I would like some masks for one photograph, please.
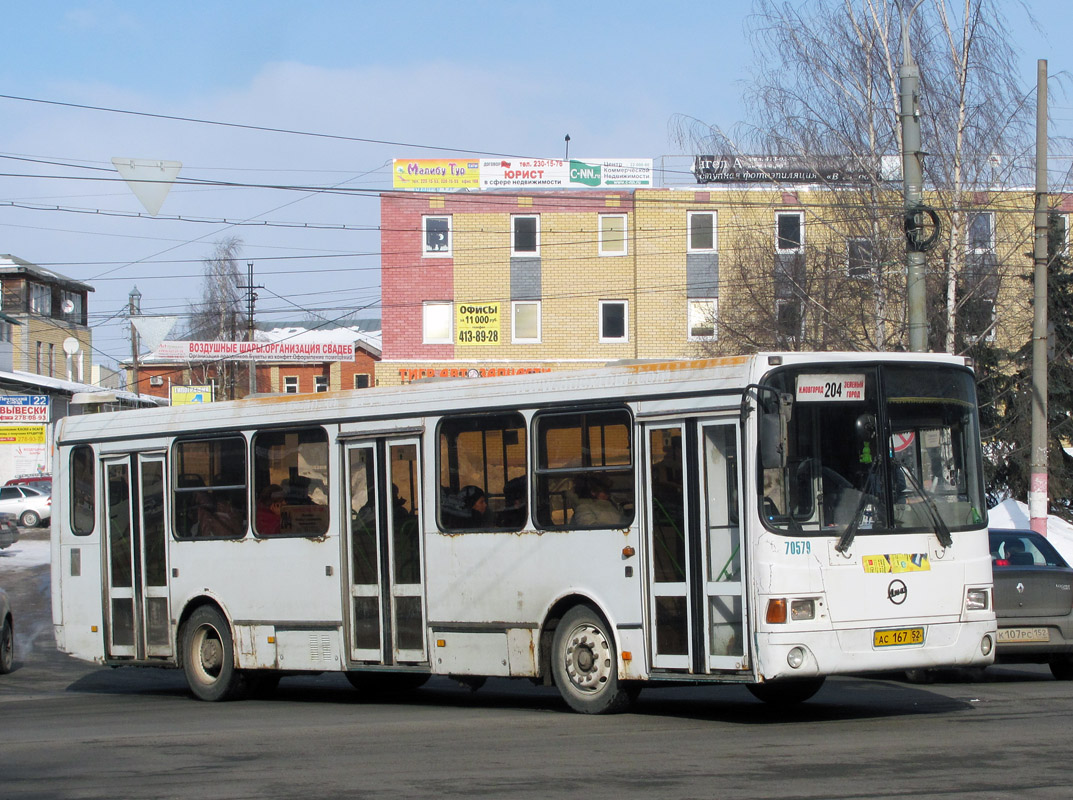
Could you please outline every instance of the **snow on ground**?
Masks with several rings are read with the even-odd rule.
[[[1029,510],[1027,504],[1011,499],[1009,499],[989,510],[989,526],[995,528],[1011,528],[1030,529]],[[1069,563],[1073,564],[1073,525],[1051,514],[1048,518],[1047,538],[1051,543]]]
[[[50,540],[19,540],[9,547],[4,549],[0,549],[0,574],[12,569],[36,566],[50,563]]]

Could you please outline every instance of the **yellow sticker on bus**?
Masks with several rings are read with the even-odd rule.
[[[914,572],[930,571],[930,563],[928,555],[924,553],[914,554],[882,554],[862,556],[862,565],[865,572],[871,574],[894,574]]]

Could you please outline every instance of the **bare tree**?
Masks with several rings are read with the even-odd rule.
[[[850,187],[830,185],[831,203],[809,221],[829,228],[831,241],[866,240],[873,259],[870,345],[883,348],[903,346],[902,307],[896,299],[905,288],[896,256],[905,249],[901,233],[903,212],[893,184],[883,179],[882,160],[900,157],[901,145],[897,74],[902,61],[901,8],[887,0],[814,0],[806,4],[756,0],[749,24],[755,57],[755,75],[744,92],[752,117],[725,129],[682,116],[671,120],[674,137],[697,152],[771,154],[807,159],[844,158],[863,176],[875,176]],[[929,270],[941,270],[942,280],[928,283],[945,297],[945,304],[934,305],[933,327],[945,334],[938,346],[953,352],[958,346],[956,322],[960,311],[995,303],[1002,264],[969,246],[968,207],[988,201],[980,193],[1026,173],[1032,115],[1024,112],[1030,96],[1019,86],[1002,4],[995,0],[927,0],[913,15],[909,41],[921,72],[922,135],[926,150],[925,171],[931,200],[946,224],[941,248],[930,257]],[[827,287],[834,273],[829,270],[821,284]],[[809,295],[808,305],[820,302]]]
[[[213,341],[234,339],[236,330],[245,330],[245,317],[242,313],[242,296],[240,288],[243,278],[238,268],[242,243],[238,237],[228,237],[217,242],[211,257],[204,260],[204,275],[201,301],[189,305],[187,337],[194,340]]]

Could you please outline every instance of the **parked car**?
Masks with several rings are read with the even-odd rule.
[[[998,624],[996,662],[1047,663],[1054,677],[1060,680],[1073,680],[1073,570],[1046,538],[1030,530],[1008,529],[991,529],[989,533],[994,579],[994,603]]]
[[[38,490],[45,494],[51,494],[52,482],[52,475],[33,475],[13,478],[8,480],[4,485],[10,486],[17,485],[22,485],[29,486]]]
[[[5,486],[0,487],[0,511],[14,514],[17,518],[20,525],[24,527],[34,527],[51,518],[51,496],[40,492],[28,486]]]
[[[12,668],[14,652],[14,637],[13,618],[6,593],[0,588],[0,674],[8,674]]]
[[[0,550],[9,547],[19,540],[19,532],[15,516],[10,513],[0,513]]]

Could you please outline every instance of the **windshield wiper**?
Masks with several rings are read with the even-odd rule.
[[[939,542],[944,548],[952,546],[953,542],[950,530],[941,516],[930,494],[920,484],[916,478],[908,468],[900,462],[895,462],[907,479],[908,483],[923,502],[926,510],[934,528],[935,533]]]
[[[835,550],[844,555],[852,543],[857,533],[865,506],[870,502],[878,505],[878,498],[866,492],[862,492],[851,521],[835,546]],[[865,480],[864,489],[872,486],[878,464],[878,461],[873,461]]]

